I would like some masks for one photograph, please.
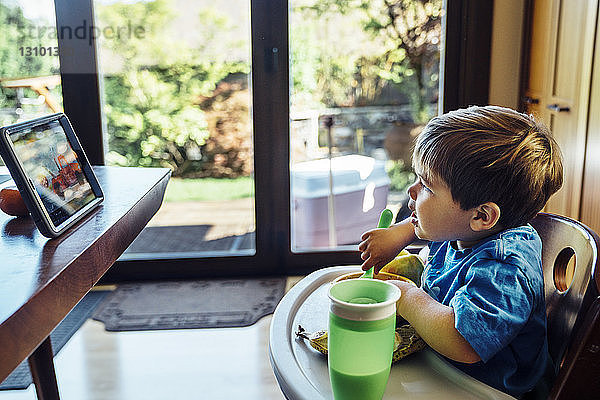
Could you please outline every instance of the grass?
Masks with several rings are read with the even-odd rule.
[[[250,177],[239,177],[241,178],[229,179],[225,178],[221,179],[213,178],[189,179],[175,178],[171,178],[166,191],[165,202],[204,201],[221,201],[252,197],[254,194],[254,180]]]

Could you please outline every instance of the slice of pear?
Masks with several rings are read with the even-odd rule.
[[[403,276],[413,281],[417,286],[421,286],[421,275],[424,269],[424,263],[417,254],[405,254],[401,253],[382,268],[381,271]]]

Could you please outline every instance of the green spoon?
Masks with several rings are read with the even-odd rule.
[[[391,224],[393,218],[393,214],[391,210],[387,209],[384,209],[381,214],[377,228],[388,228]],[[360,276],[360,278],[373,278],[374,268],[375,267],[371,267],[370,269],[366,271],[363,275]]]

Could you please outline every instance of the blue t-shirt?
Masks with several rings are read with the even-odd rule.
[[[547,346],[543,274],[541,264],[541,238],[529,224],[498,233],[470,248],[459,250],[452,242],[433,242],[429,244],[430,251],[423,277],[423,289],[436,300],[454,309],[456,328],[480,357],[482,361],[472,364],[449,361],[466,373],[489,385],[514,396],[519,396],[533,388],[542,375],[549,357]]]

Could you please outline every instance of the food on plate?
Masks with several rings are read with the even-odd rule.
[[[412,326],[408,324],[395,327],[395,338],[394,349],[392,359],[392,363],[394,363],[409,355],[421,350],[426,347],[426,343],[424,341],[416,332]],[[328,354],[327,341],[327,330],[319,330],[312,333],[306,332],[304,328],[299,325],[298,329],[295,333],[297,337],[307,340],[311,347],[323,354]]]
[[[421,275],[424,269],[424,263],[418,255],[408,253],[403,251],[391,261],[382,268],[379,272],[389,273],[399,275],[407,278],[414,282],[417,286],[421,286]]]
[[[380,280],[405,280],[406,278],[397,274],[386,272],[381,272],[381,270],[378,274],[374,274],[373,278]],[[333,281],[334,283],[340,281],[348,279],[353,279],[361,277],[363,273],[362,271],[358,272],[353,272],[342,275],[338,277]]]

